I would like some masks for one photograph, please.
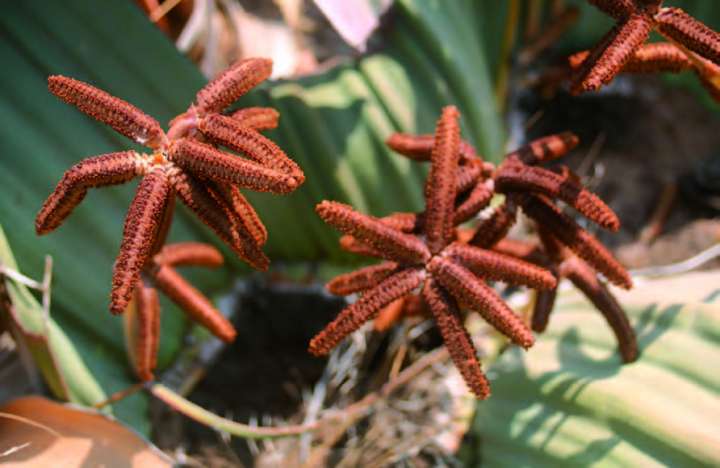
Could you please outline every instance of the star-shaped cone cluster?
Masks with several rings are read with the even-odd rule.
[[[350,206],[326,200],[317,206],[317,212],[324,220],[385,261],[335,278],[327,287],[333,292],[340,294],[363,293],[360,298],[341,312],[336,319],[311,340],[310,351],[317,355],[326,354],[344,338],[378,313],[384,307],[411,294],[419,288],[422,299],[435,320],[452,358],[471,390],[480,398],[486,398],[490,392],[489,385],[481,369],[472,340],[463,325],[459,307],[466,307],[477,311],[499,331],[524,348],[530,347],[534,341],[531,331],[484,280],[498,280],[544,289],[556,287],[556,279],[549,271],[509,256],[457,242],[455,238],[455,227],[465,215],[459,216],[456,208],[458,195],[475,198],[474,192],[491,192],[480,180],[483,164],[468,154],[460,158],[469,148],[460,140],[459,113],[455,107],[445,107],[431,139],[431,166],[425,187],[426,207],[421,222],[415,217],[411,231],[420,225],[419,232],[404,232],[403,226],[356,212]],[[459,183],[461,173],[469,164],[474,167],[470,182]],[[489,196],[483,195],[477,211],[489,202]]]
[[[567,132],[538,139],[506,155],[504,162],[493,171],[475,155],[475,165],[484,164],[489,178],[483,183],[505,196],[505,201],[494,209],[492,215],[481,221],[472,232],[459,232],[461,242],[513,256],[549,269],[559,279],[565,277],[583,292],[605,317],[617,337],[622,358],[626,362],[636,361],[638,353],[635,335],[624,312],[600,278],[598,272],[613,284],[626,289],[632,288],[632,281],[627,271],[598,240],[555,206],[553,200],[561,200],[601,227],[614,232],[619,229],[620,223],[615,213],[596,196],[585,189],[577,176],[564,166],[549,170],[536,165],[560,158],[580,142],[574,134]],[[518,207],[535,222],[541,235],[541,245],[529,247],[505,237],[517,219]],[[556,292],[555,288],[538,291],[532,329],[540,333],[546,328]],[[393,135],[388,142],[398,153],[407,154],[412,147],[411,158],[422,160],[430,151],[417,145],[427,136]],[[410,216],[397,214],[388,218],[397,219]],[[384,310],[380,315],[389,317],[392,311]],[[408,312],[413,313],[422,307],[413,306]],[[344,245],[352,247],[352,243],[345,239]],[[423,215],[411,215],[421,219]],[[404,316],[402,312],[393,317]],[[476,154],[468,150],[465,154]]]
[[[680,8],[662,7],[662,0],[588,0],[591,4],[617,21],[615,27],[610,30],[593,49],[584,54],[575,56],[570,63],[575,71],[571,80],[571,92],[576,93],[596,90],[610,82],[621,71],[678,71],[678,67],[695,70],[716,98],[718,86],[716,66],[720,65],[720,34],[689,15]],[[675,48],[643,46],[652,31],[656,31],[674,44]],[[685,56],[685,61],[678,56],[678,52]]]
[[[667,42],[644,44],[635,51],[630,58],[620,70],[619,73],[647,74],[654,73],[680,73],[686,71],[691,71],[696,75],[702,85],[709,93],[714,100],[720,102],[720,66],[692,52],[683,49],[675,44]],[[581,69],[591,51],[581,51],[569,57],[568,62],[570,73],[576,73]]]
[[[316,355],[326,354],[345,337],[371,318],[376,318],[376,329],[385,329],[402,316],[430,315],[434,318],[452,358],[471,390],[481,399],[489,396],[489,386],[481,370],[472,341],[463,326],[460,309],[478,311],[494,327],[521,347],[530,348],[534,339],[529,328],[485,282],[497,281],[526,286],[550,293],[556,291],[558,275],[552,262],[541,263],[497,248],[517,218],[518,206],[560,245],[569,265],[571,257],[582,263],[595,279],[596,289],[607,291],[597,278],[597,270],[615,283],[627,288],[631,286],[630,276],[601,243],[555,206],[554,200],[561,200],[604,228],[616,231],[620,224],[616,215],[598,197],[586,190],[568,168],[549,170],[536,165],[560,157],[578,144],[577,136],[567,133],[541,138],[509,154],[499,167],[483,161],[470,144],[460,139],[457,109],[448,106],[443,111],[434,135],[393,134],[387,144],[397,152],[416,161],[431,161],[425,189],[426,207],[424,213],[397,213],[381,218],[360,214],[347,205],[326,201],[319,204],[317,210],[322,218],[342,232],[341,247],[351,252],[381,258],[383,262],[335,277],[327,286],[331,292],[340,296],[360,292],[361,296],[311,341],[309,350]],[[488,205],[495,193],[505,194],[505,201],[469,232],[457,226],[473,218]],[[632,328],[626,332],[634,339]]]
[[[166,134],[157,121],[134,106],[86,83],[63,76],[50,76],[48,89],[62,100],[150,150],[147,154],[129,150],[87,158],[68,170],[42,207],[36,219],[37,234],[45,234],[57,228],[81,201],[90,188],[121,184],[138,177],[143,177],[127,213],[120,250],[113,272],[110,309],[114,313],[124,312],[131,298],[140,273],[162,246],[171,220],[174,201],[176,196],[223,240],[238,256],[257,269],[266,270],[270,262],[261,250],[268,234],[259,217],[239,189],[286,194],[298,188],[304,181],[303,172],[281,149],[258,131],[277,127],[279,115],[273,108],[245,108],[228,115],[221,113],[237,99],[270,76],[272,68],[271,60],[255,58],[239,61],[199,91],[194,102],[186,112],[173,119]]]
[[[189,317],[206,328],[217,337],[226,342],[232,342],[237,334],[234,327],[212,304],[209,299],[189,283],[176,271],[175,267],[193,266],[217,267],[223,264],[222,254],[216,249],[208,244],[184,242],[164,246],[145,266],[134,288],[134,307],[129,307],[125,316],[125,334],[131,363],[138,377],[144,381],[152,380],[156,362],[160,336],[160,304],[158,294],[159,290],[186,312]]]

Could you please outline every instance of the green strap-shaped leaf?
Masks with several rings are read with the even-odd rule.
[[[513,350],[502,356],[490,370],[493,394],[489,400],[479,403],[471,440],[464,448],[468,463],[482,460],[484,466],[662,466],[717,466],[720,462],[720,430],[720,375],[717,364],[720,360],[720,302],[706,303],[702,299],[713,297],[720,283],[720,273],[703,273],[692,278],[648,283],[620,296],[638,336],[642,355],[637,363],[621,366],[614,338],[601,315],[576,293],[564,294],[552,316],[548,330],[528,352]],[[658,295],[681,297],[681,302],[658,299]]]
[[[51,388],[56,395],[69,401],[86,405],[93,405],[106,399],[106,395],[67,336],[51,317],[46,317],[42,307],[26,286],[0,273],[1,288],[8,297],[2,298],[4,303],[0,307],[0,313],[8,315],[2,319],[9,321],[17,339],[23,339],[40,370]],[[1,226],[0,227],[0,266],[19,272],[16,262]]]

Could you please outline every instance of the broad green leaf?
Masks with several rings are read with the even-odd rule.
[[[600,315],[576,292],[563,293],[546,332],[528,352],[513,350],[502,356],[490,369],[493,393],[490,399],[479,404],[470,443],[466,444],[465,455],[469,463],[481,462],[486,466],[709,466],[720,464],[720,433],[717,422],[720,417],[720,376],[716,364],[720,359],[720,306],[717,300],[720,273],[714,272],[640,284],[635,291],[618,294],[638,335],[642,355],[637,363],[621,366],[613,336]]]

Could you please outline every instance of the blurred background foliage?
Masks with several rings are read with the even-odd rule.
[[[28,1],[6,3],[0,18],[0,60],[8,67],[0,76],[0,110],[4,119],[0,131],[0,220],[22,272],[36,278],[41,276],[44,255],[49,254],[55,260],[52,318],[70,339],[64,346],[73,347],[105,394],[120,390],[134,382],[127,369],[120,320],[106,312],[112,265],[119,245],[124,217],[134,186],[94,190],[59,230],[44,237],[35,236],[33,223],[36,212],[66,169],[84,157],[133,147],[126,139],[57,100],[46,89],[47,75],[62,74],[85,80],[134,104],[163,123],[186,109],[205,80],[199,70],[131,1],[68,0],[64,2]],[[337,235],[320,221],[313,209],[318,200],[331,199],[348,202],[361,211],[378,215],[421,208],[423,168],[391,153],[383,143],[391,132],[429,132],[442,105],[456,104],[463,114],[463,134],[486,158],[498,162],[506,145],[505,94],[496,97],[495,89],[503,89],[512,50],[505,39],[509,15],[522,19],[527,13],[526,2],[486,0],[397,0],[381,28],[370,39],[368,52],[312,76],[271,82],[243,98],[238,105],[269,105],[281,111],[280,127],[268,134],[302,166],[308,178],[301,190],[284,197],[248,193],[271,234],[266,251],[275,264],[317,261],[339,264],[354,261],[337,249]],[[572,52],[593,45],[612,23],[584,2],[576,1],[581,10],[580,22],[556,44],[558,50]],[[187,327],[180,311],[165,301],[163,311],[160,367],[169,364],[182,346]],[[228,255],[230,269],[190,276],[202,290],[218,293],[229,288],[236,273],[247,274],[247,269]],[[215,243],[214,236],[181,208],[177,210],[169,241],[199,239]],[[137,394],[114,406],[114,413],[143,432],[148,432],[146,396]],[[681,6],[716,29],[720,29],[720,8],[706,0],[678,0],[670,3]],[[483,417],[501,406],[509,411],[523,398],[534,399],[535,386],[521,384],[507,404],[497,396],[477,420],[482,433]],[[682,76],[671,80],[698,89],[694,78]],[[495,389],[498,396],[506,392],[502,379]],[[542,351],[528,357],[545,363]]]

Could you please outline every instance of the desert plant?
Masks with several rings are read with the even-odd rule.
[[[358,252],[387,260],[331,281],[330,289],[342,294],[366,292],[311,343],[311,350],[322,355],[376,313],[376,328],[385,329],[405,316],[429,314],[435,317],[452,358],[475,393],[484,398],[490,391],[470,335],[464,329],[460,305],[483,312],[490,323],[527,348],[535,340],[530,330],[548,330],[552,347],[557,329],[565,330],[565,317],[555,312],[548,328],[560,278],[570,279],[600,311],[615,333],[623,361],[631,362],[650,345],[633,331],[641,317],[623,302],[602,278],[625,288],[631,285],[630,275],[592,235],[562,209],[562,201],[602,228],[617,231],[620,220],[567,169],[541,167],[576,144],[573,135],[563,134],[530,143],[502,158],[506,134],[500,113],[516,83],[508,79],[520,1],[432,3],[398,0],[392,11],[392,26],[379,32],[384,48],[311,78],[273,83],[243,97],[240,110],[226,108],[268,73],[257,61],[248,81],[228,74],[211,83],[186,112],[185,104],[202,84],[202,78],[130,5],[114,1],[103,16],[93,2],[73,0],[64,8],[38,1],[10,6],[1,19],[0,55],[15,66],[0,82],[19,93],[6,97],[9,126],[0,130],[4,154],[27,154],[27,158],[4,158],[0,179],[9,195],[0,200],[0,209],[10,240],[29,276],[36,277],[39,254],[52,253],[58,272],[52,317],[25,293],[2,296],[21,340],[41,336],[36,355],[64,355],[68,362],[37,359],[59,397],[95,404],[131,382],[122,362],[118,322],[99,312],[107,286],[119,217],[129,193],[121,191],[93,196],[92,207],[77,207],[75,220],[49,240],[33,240],[27,223],[50,185],[76,156],[108,147],[114,153],[74,166],[43,208],[37,224],[40,233],[55,228],[92,187],[145,175],[130,211],[113,280],[111,310],[135,312],[129,320],[136,370],[145,379],[176,356],[185,331],[179,314],[164,314],[162,346],[158,347],[157,295],[152,288],[190,291],[189,282],[173,288],[156,276],[174,263],[162,255],[172,198],[176,193],[237,255],[259,269],[267,268],[263,243],[270,257],[292,263],[310,260],[356,266]],[[718,34],[683,12],[655,1],[595,1],[588,2],[619,22],[596,48],[575,55],[562,67],[561,80],[571,77],[573,91],[591,91],[609,83],[619,72],[693,71],[713,97],[717,91]],[[133,149],[121,151],[117,137],[67,113],[38,92],[48,74],[75,75],[138,103],[163,119],[176,114],[166,135],[156,121],[130,105],[84,83],[61,77],[51,78],[51,88],[57,95],[152,150],[148,155]],[[248,438],[309,433],[338,421],[329,413],[306,425],[258,430],[225,420],[192,405],[160,384],[153,384],[150,393],[206,423]],[[501,280],[540,288],[528,326],[484,280]],[[514,370],[508,384],[492,385],[501,408],[487,406],[503,416],[503,402],[531,401],[533,397],[507,388],[520,384],[545,399],[549,389],[516,378]],[[357,421],[414,375],[408,372],[352,407],[350,420]],[[146,432],[145,392],[113,405],[113,411]],[[522,211],[536,224],[540,243],[513,242],[506,235]],[[179,212],[171,238],[213,240],[199,223]],[[657,449],[673,460],[708,462],[714,457],[684,439],[681,447]],[[233,335],[221,315],[205,298],[194,316],[215,318],[204,323],[225,339]],[[589,379],[612,379],[613,385],[626,385],[629,372],[611,360]],[[222,271],[215,275],[189,278],[202,289],[215,292],[229,283]],[[281,200],[249,193],[247,199],[232,185],[239,183],[254,189],[297,193]],[[504,445],[515,430],[529,431],[534,421],[515,420],[493,436]],[[585,315],[568,326],[593,344],[607,338],[583,327]],[[20,287],[17,265],[7,266],[1,283],[12,292]],[[656,435],[660,445],[670,443],[660,424],[637,436],[638,444]],[[463,117],[448,108],[435,137],[428,134],[441,106],[456,105]],[[502,375],[503,365],[528,362],[510,350],[492,368]],[[547,348],[533,364],[542,369],[563,346]],[[653,27],[672,42],[642,45]],[[220,145],[248,155],[256,161],[239,161],[220,152]],[[718,382],[703,373],[699,402]],[[423,165],[392,155],[392,150],[430,164],[427,184]],[[529,1],[525,10],[530,23],[541,2]],[[346,234],[339,242],[322,221],[335,225]],[[685,373],[690,362],[668,362],[668,367]],[[475,432],[492,433],[480,415]],[[491,216],[477,220],[477,213],[492,204]],[[552,40],[575,16],[566,14]],[[566,437],[575,437],[587,423],[582,420]],[[217,265],[217,251],[199,262]],[[549,463],[565,452],[548,450]],[[561,368],[581,380],[588,374]],[[600,421],[611,413],[604,408],[595,414]],[[667,360],[672,346],[656,352]],[[269,129],[276,144],[258,133]],[[574,402],[562,400],[557,404],[568,409]],[[534,439],[525,447],[536,455]],[[181,307],[193,302],[174,297]],[[497,357],[483,357],[486,368]],[[469,231],[459,224],[476,221]],[[230,269],[243,268],[230,259]]]

